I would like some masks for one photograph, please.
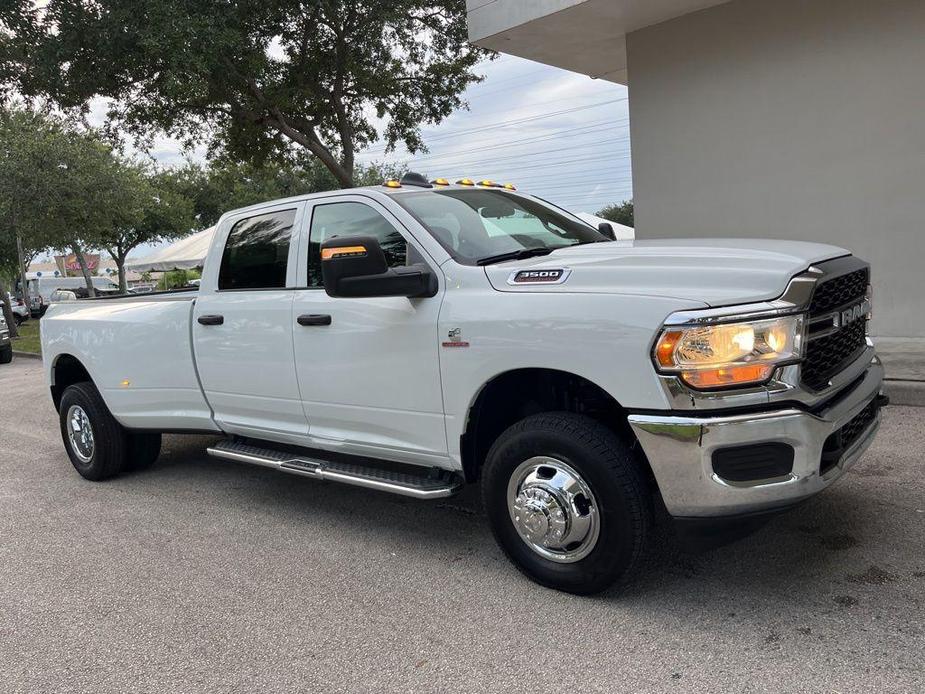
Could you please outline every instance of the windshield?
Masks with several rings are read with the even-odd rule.
[[[465,264],[482,264],[492,261],[496,255],[498,261],[509,259],[519,253],[541,253],[576,245],[609,240],[587,224],[570,218],[531,198],[490,189],[459,190],[453,189],[396,194],[393,198],[419,220],[458,262]]]

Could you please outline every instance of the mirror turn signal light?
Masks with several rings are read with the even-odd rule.
[[[347,247],[324,248],[321,252],[321,257],[322,261],[334,259],[341,257],[356,256],[364,256],[367,252],[366,248],[362,246],[351,246]]]

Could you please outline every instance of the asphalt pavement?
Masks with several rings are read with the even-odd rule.
[[[209,437],[167,436],[161,460],[151,470],[102,483],[86,482],[73,470],[62,448],[57,421],[36,361],[21,359],[0,368],[0,692],[444,692],[925,692],[925,408],[890,407],[877,441],[847,477],[825,493],[735,544],[701,555],[686,555],[662,525],[639,579],[626,592],[583,599],[542,588],[523,578],[496,549],[473,488],[450,500],[421,502],[333,484],[324,484],[205,457]]]

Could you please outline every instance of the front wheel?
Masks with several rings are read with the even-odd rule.
[[[483,502],[495,537],[504,552],[524,574],[544,586],[578,594],[594,594],[618,582],[625,583],[639,562],[651,524],[650,494],[643,476],[627,446],[609,429],[589,417],[563,412],[534,415],[514,424],[501,435],[489,451],[483,472]]]
[[[0,349],[0,364],[8,364],[12,362],[13,356],[13,350],[12,345],[8,345]]]

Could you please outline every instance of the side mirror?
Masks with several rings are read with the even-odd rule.
[[[396,296],[415,297],[431,297],[437,293],[438,285],[437,278],[426,265],[421,264],[389,269],[385,256],[377,239],[372,236],[351,236],[347,237],[334,237],[323,242],[321,246],[321,260],[323,284],[326,292],[330,297],[355,298]]]
[[[611,224],[607,222],[602,222],[598,224],[598,229],[599,233],[612,240],[616,240],[616,234]]]

